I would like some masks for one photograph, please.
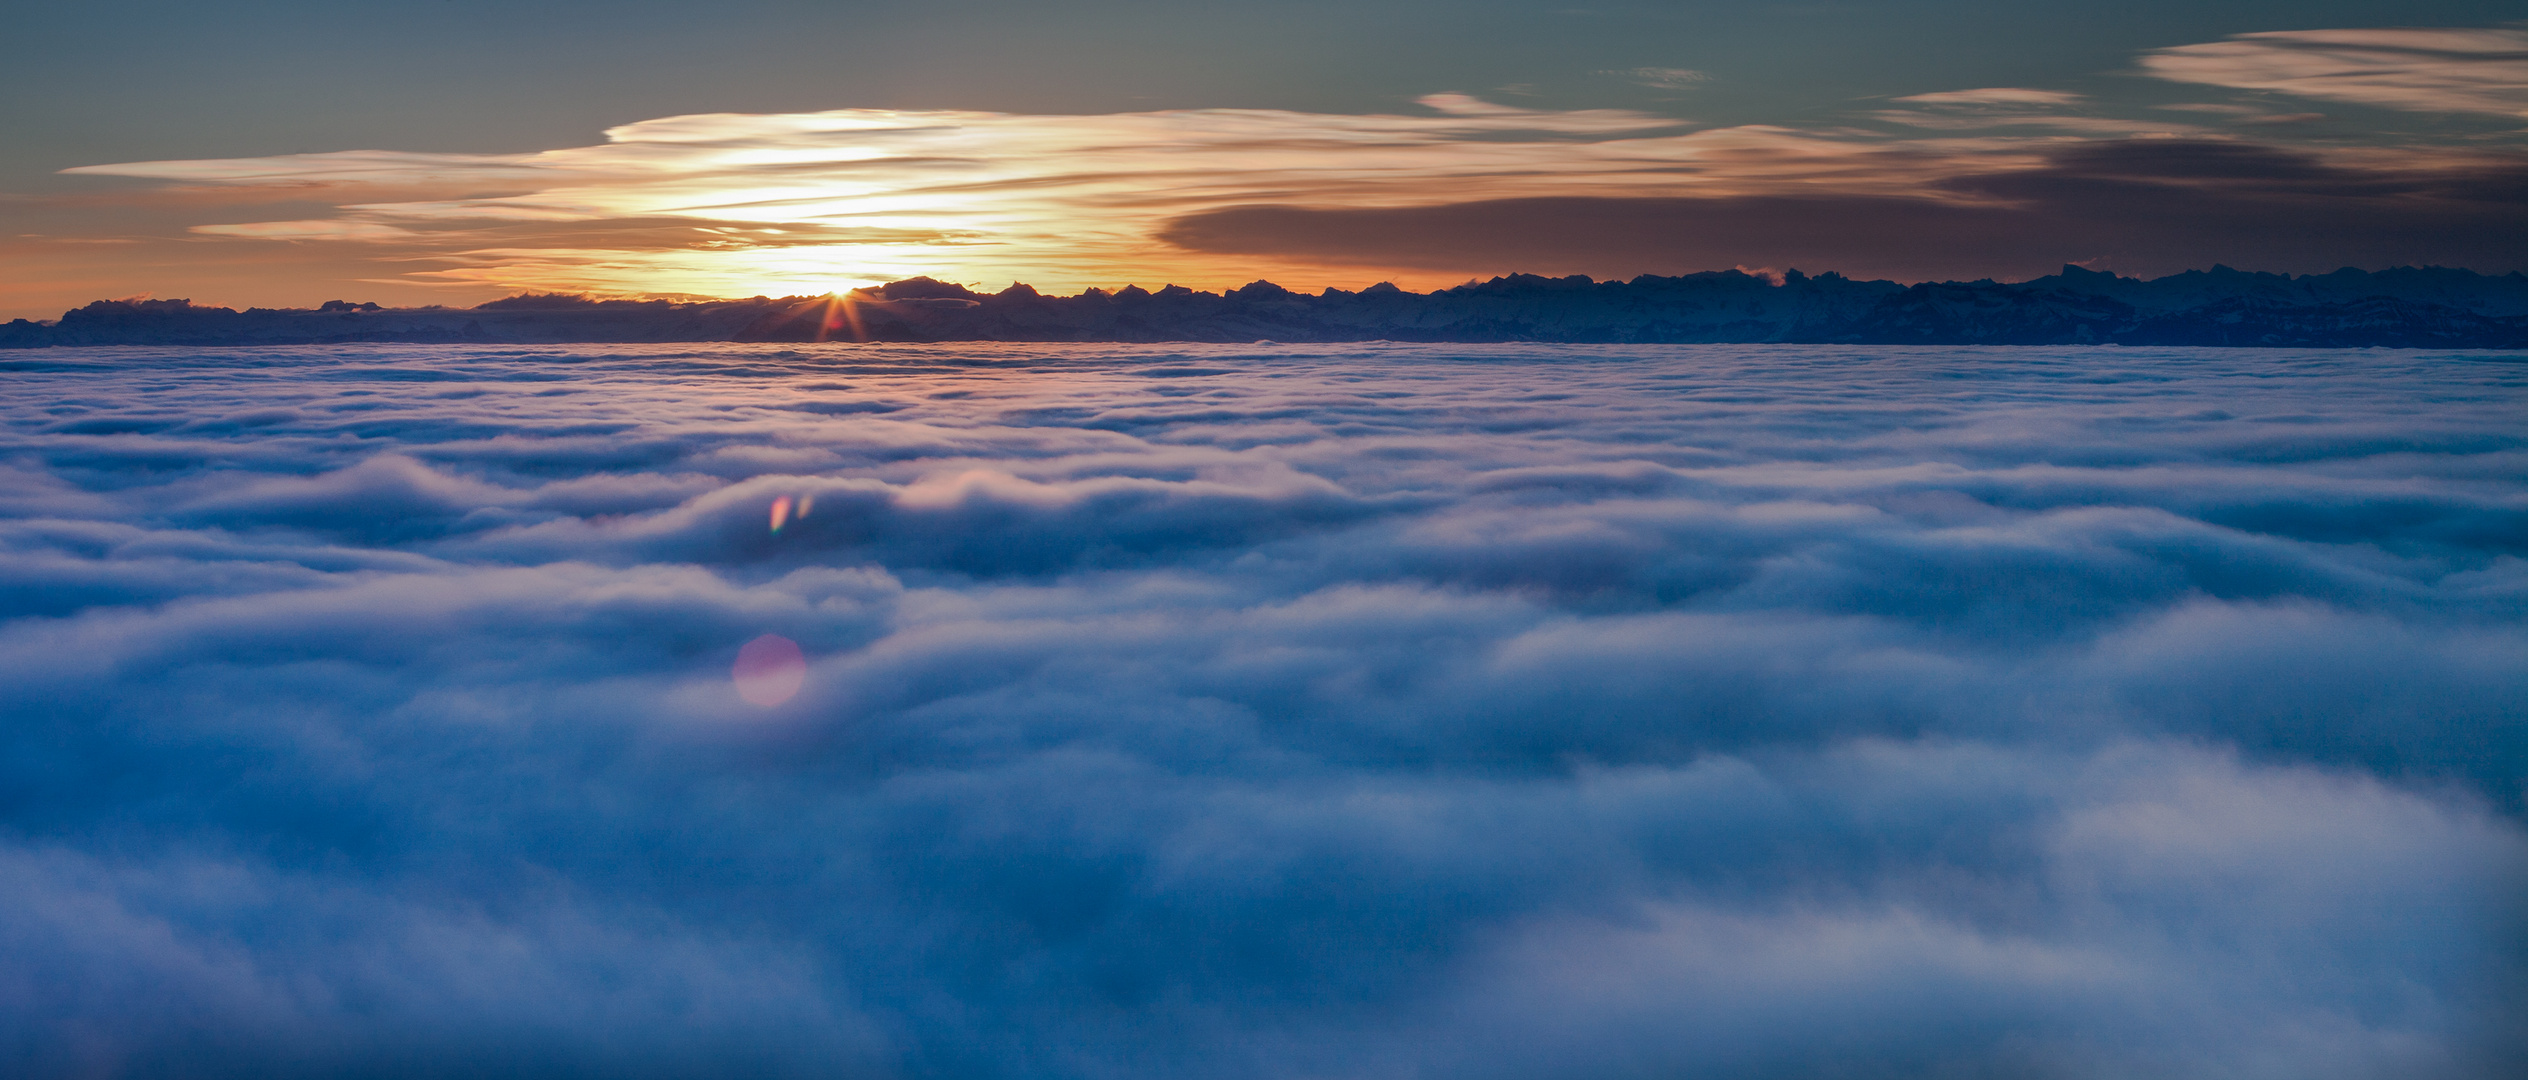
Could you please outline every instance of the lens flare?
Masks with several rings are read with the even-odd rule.
[[[768,633],[751,640],[741,648],[732,669],[732,677],[739,696],[749,703],[763,707],[778,706],[793,698],[802,687],[806,673],[806,664],[799,646],[788,638]]]

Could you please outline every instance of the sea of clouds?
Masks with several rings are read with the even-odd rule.
[[[19,1076],[1202,1078],[2150,1078],[2495,1080],[2528,1055],[2528,362],[2508,355],[2244,350],[1445,346],[834,346],[45,350],[0,363],[0,1071]],[[809,666],[796,698],[750,705],[730,678],[741,647],[769,633],[797,642]]]

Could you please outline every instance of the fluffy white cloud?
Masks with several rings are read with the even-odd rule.
[[[2518,380],[2485,356],[2255,351],[1370,346],[1326,347],[828,346],[57,351],[0,386],[0,723],[0,1050],[16,1074],[940,1075],[974,1077],[1634,1074],[2494,1077],[2520,1048],[2528,656]],[[759,708],[729,678],[740,647],[768,633],[799,643],[809,668],[796,698]]]

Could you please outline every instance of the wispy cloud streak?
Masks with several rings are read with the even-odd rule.
[[[2267,32],[2238,35],[2223,41],[2155,50],[2139,59],[2144,72],[2173,81],[2274,92],[2397,109],[2528,117],[2528,31],[2509,29],[2396,29],[2390,28]]]
[[[972,280],[1023,278],[1054,287],[1133,281],[1241,282],[1259,270],[1251,261],[1208,260],[1154,240],[1166,222],[1189,213],[1254,203],[1384,208],[1543,195],[1742,194],[1756,186],[1915,193],[1955,166],[1955,152],[1771,127],[1682,130],[1675,120],[1622,110],[1536,111],[1494,105],[1461,95],[1432,95],[1424,116],[1343,116],[1263,110],[1209,110],[1082,116],[847,110],[808,114],[680,116],[614,128],[603,145],[510,156],[347,153],[260,159],[129,163],[71,170],[195,185],[317,185],[345,202],[339,219],[208,226],[197,231],[227,237],[427,244],[453,266],[427,272],[445,280],[720,294],[778,287],[807,292],[923,273]],[[698,231],[671,248],[511,247],[468,243],[517,223],[580,224],[624,219],[692,221]],[[369,202],[357,195],[366,188],[450,190],[447,198]],[[2028,148],[1974,147],[1994,164],[2034,160]],[[479,196],[457,191],[512,188]]]

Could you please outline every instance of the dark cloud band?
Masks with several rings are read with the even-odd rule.
[[[1709,198],[1542,198],[1379,209],[1248,205],[1177,218],[1160,236],[1193,250],[1435,268],[1501,266],[1541,273],[1673,273],[1731,266],[1822,269],[1907,281],[2035,278],[2068,263],[2154,276],[2224,263],[2288,272],[2327,272],[2343,266],[2444,265],[2504,274],[2528,265],[2528,163],[2461,171],[2331,167],[2305,155],[2231,142],[2133,140],[2093,144],[2058,154],[2044,169],[1959,175],[1939,186],[1971,200],[1855,195],[1764,194]]]

